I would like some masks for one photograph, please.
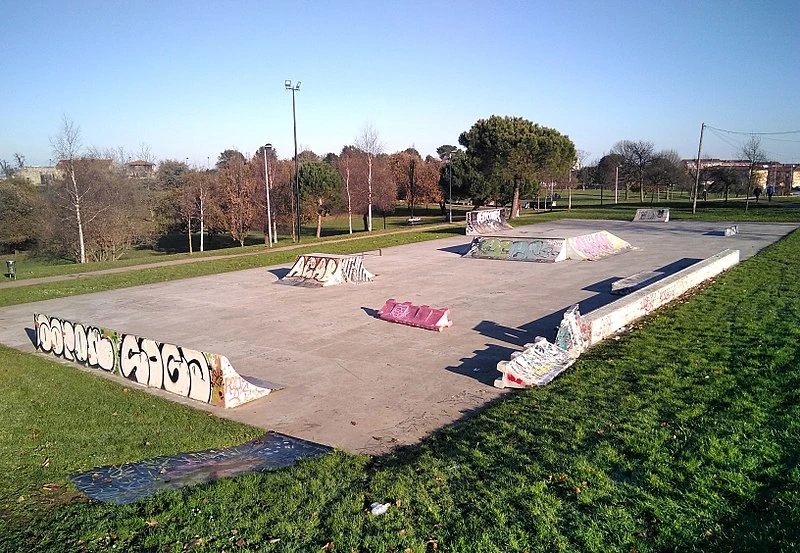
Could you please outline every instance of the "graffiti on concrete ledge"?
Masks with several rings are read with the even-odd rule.
[[[226,408],[233,407],[269,394],[273,389],[252,384],[235,371],[226,356],[208,353],[98,327],[85,325],[42,314],[34,314],[36,349],[73,362],[120,376],[144,386],[158,388],[191,399]]]

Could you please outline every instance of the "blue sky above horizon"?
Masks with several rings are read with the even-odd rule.
[[[24,154],[29,165],[46,165],[52,156],[50,142],[65,115],[80,126],[84,145],[135,151],[146,142],[157,159],[180,159],[202,167],[230,147],[250,154],[269,141],[285,159],[293,154],[291,93],[284,89],[284,79],[303,82],[296,97],[298,144],[321,155],[353,143],[367,123],[378,131],[387,153],[415,146],[424,156],[443,144],[456,144],[459,135],[479,119],[495,114],[519,116],[567,134],[591,161],[598,159],[620,139],[649,140],[659,149],[675,149],[683,158],[696,157],[700,123],[748,133],[800,130],[800,65],[795,58],[800,50],[800,1],[618,2],[467,1],[349,2],[57,2],[12,0],[0,8],[4,29],[0,36],[5,77],[0,98],[0,159],[12,160],[15,151]],[[762,145],[772,160],[800,163],[800,134],[764,138]],[[747,136],[707,132],[702,155],[730,159]]]

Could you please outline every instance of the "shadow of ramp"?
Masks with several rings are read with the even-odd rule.
[[[374,318],[379,318],[378,315],[378,310],[371,308],[362,306],[361,309],[368,315]]]
[[[472,357],[460,359],[461,364],[457,366],[451,366],[445,367],[448,371],[475,379],[484,384],[491,386],[499,373],[496,370],[497,363],[502,360],[507,360],[517,348],[513,348],[495,344],[488,344],[485,349],[474,351]]]
[[[289,268],[277,268],[273,269],[269,269],[268,272],[273,274],[277,279],[277,282],[281,280],[289,273],[291,269]]]
[[[461,256],[469,252],[470,247],[472,242],[438,249],[440,251],[455,254]]]
[[[36,347],[37,343],[37,333],[35,329],[28,327],[27,326],[24,330],[31,343],[32,346]]]

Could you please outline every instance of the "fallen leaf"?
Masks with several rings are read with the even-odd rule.
[[[159,526],[158,522],[154,519],[149,519],[151,520],[146,521],[146,526],[150,528],[155,528]]]
[[[279,538],[273,538],[269,540],[269,543],[272,544],[280,542],[281,539]]]
[[[395,505],[398,507],[400,507],[402,503],[402,501],[401,499],[397,499],[395,502]]]
[[[580,494],[581,492],[581,488],[575,485],[573,489],[576,494]]]
[[[406,530],[402,529],[398,531],[398,535],[405,535],[405,531]]]
[[[48,483],[43,485],[43,489],[46,490],[51,491],[58,490],[62,488],[63,487],[59,485],[54,483]]]
[[[601,429],[596,430],[596,432],[599,436],[600,435],[604,434],[605,430],[601,428]]]
[[[25,501],[25,496],[19,496],[18,500],[16,501],[20,503]]]
[[[331,552],[335,550],[335,544],[333,541],[329,542],[324,546],[323,546],[321,550],[323,551],[327,551]]]
[[[128,388],[123,388],[123,392],[127,392],[125,393],[129,392],[129,389]]]
[[[202,545],[203,541],[199,536],[197,536],[184,545],[184,550],[189,549],[191,549],[199,546]]]
[[[48,457],[46,457],[41,466],[47,468],[45,467],[49,467],[50,463],[50,458]]]
[[[240,547],[247,545],[248,541],[243,538],[241,538],[235,542],[235,546],[236,545]]]

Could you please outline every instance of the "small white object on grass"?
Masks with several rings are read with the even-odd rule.
[[[371,505],[371,514],[377,516],[386,513],[388,509],[391,505],[391,503],[382,504],[378,502],[373,502]]]

